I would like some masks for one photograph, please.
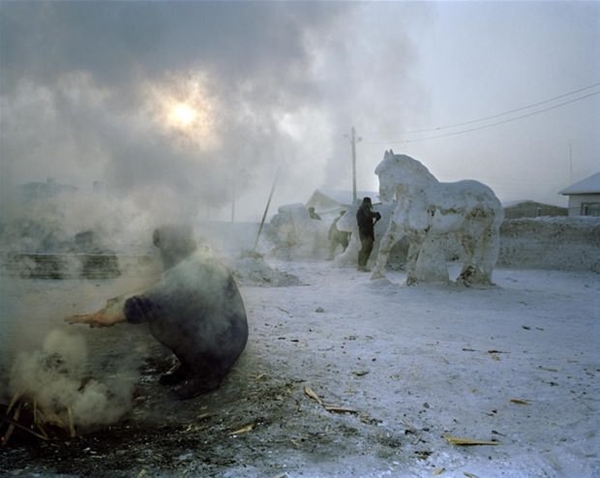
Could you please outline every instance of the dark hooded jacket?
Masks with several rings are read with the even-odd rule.
[[[381,218],[381,213],[372,211],[372,206],[370,198],[364,198],[356,214],[357,223],[360,237],[371,237],[374,241],[374,223]]]

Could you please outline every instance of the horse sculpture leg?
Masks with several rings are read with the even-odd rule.
[[[499,252],[500,245],[499,234],[499,225],[502,219],[501,215],[499,220],[494,211],[489,211],[486,216],[472,219],[469,225],[467,234],[463,234],[461,242],[466,254],[459,280],[466,284],[477,284],[488,285],[492,283],[491,278],[493,269],[496,263]]]
[[[381,240],[375,265],[371,276],[371,280],[379,279],[385,277],[385,269],[390,252],[393,246],[398,240],[397,234],[398,232],[398,224],[394,221],[393,216],[390,220],[388,228],[385,234]]]
[[[481,267],[483,275],[483,278],[486,284],[492,284],[492,273],[498,257],[500,249],[500,241],[498,221],[494,221],[494,223],[487,228],[482,237],[481,252]]]
[[[418,282],[419,281],[419,277],[417,273],[417,262],[421,248],[422,244],[421,240],[417,241],[413,237],[410,242],[407,254],[407,258],[406,267],[407,275],[406,284],[410,286]]]

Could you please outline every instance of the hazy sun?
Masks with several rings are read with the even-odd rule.
[[[201,74],[196,73],[174,74],[167,76],[163,81],[146,84],[146,92],[148,96],[150,108],[156,122],[182,144],[188,144],[192,143],[204,150],[215,148],[220,144],[217,121],[218,100],[209,90],[205,77]]]
[[[198,112],[191,106],[185,103],[178,103],[172,107],[171,111],[169,115],[169,122],[176,126],[183,127],[188,127],[195,121],[198,116]]]

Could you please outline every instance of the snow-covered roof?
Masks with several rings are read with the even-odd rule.
[[[600,171],[560,191],[559,194],[566,195],[591,194],[600,193]]]

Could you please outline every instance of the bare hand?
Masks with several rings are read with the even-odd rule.
[[[96,312],[88,314],[80,314],[71,316],[64,319],[68,324],[88,324],[91,328],[112,326],[117,323],[125,321],[125,318],[122,307],[118,300],[112,299],[107,302],[105,307]]]

